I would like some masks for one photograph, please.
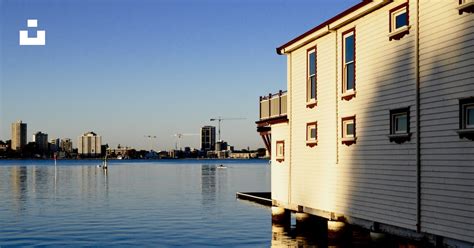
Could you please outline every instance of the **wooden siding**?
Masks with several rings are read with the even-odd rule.
[[[271,185],[272,199],[284,203],[288,203],[288,195],[289,173],[289,162],[290,158],[288,134],[289,132],[288,130],[289,128],[287,123],[283,123],[279,124],[271,125],[271,131],[272,135],[271,140],[271,152],[272,156],[271,163]],[[276,153],[276,141],[285,141],[284,151],[284,161],[278,162],[275,157]]]
[[[291,205],[299,205],[409,229],[416,230],[417,218],[416,105],[416,1],[409,1],[410,32],[399,40],[389,40],[389,10],[399,5],[405,1],[395,1],[288,54],[288,113],[289,121],[285,148],[291,156],[285,163],[285,167],[277,168],[275,179],[289,183],[289,190],[281,188]],[[420,29],[419,66],[421,90],[420,100],[421,132],[421,231],[474,243],[474,142],[460,139],[455,131],[459,128],[459,99],[474,96],[474,14],[465,13],[460,16],[456,8],[458,1],[438,1],[420,0]],[[350,100],[342,100],[342,33],[355,27],[356,39],[356,96]],[[387,136],[390,132],[390,110],[409,106],[411,140],[401,144],[391,143]],[[306,105],[306,49],[317,46],[317,106],[309,109]],[[356,143],[348,146],[341,143],[341,117],[356,116]],[[306,123],[318,122],[317,130],[318,144],[312,147],[306,145]],[[284,199],[283,193],[277,197]],[[290,178],[282,179],[286,174]]]
[[[420,67],[421,89],[421,146],[422,150],[421,185],[421,223],[422,231],[452,238],[474,242],[474,142],[459,138],[455,131],[459,128],[459,98],[474,96],[474,15],[467,13],[459,15],[456,8],[458,1],[421,1],[420,10]]]

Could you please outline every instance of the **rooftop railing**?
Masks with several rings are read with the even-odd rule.
[[[275,118],[288,115],[287,114],[287,92],[285,91],[281,91],[281,89],[278,93],[274,94],[270,94],[266,96],[261,96],[260,99],[260,120],[263,120]]]

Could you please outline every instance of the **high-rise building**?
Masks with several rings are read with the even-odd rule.
[[[34,133],[32,137],[33,142],[35,142],[36,148],[39,150],[44,151],[48,150],[48,134],[44,133],[43,134],[40,130],[39,132]]]
[[[82,155],[89,156],[96,156],[101,154],[101,136],[100,136],[95,133],[91,131],[91,132],[84,133],[82,136],[78,137],[78,153]]]
[[[55,138],[50,140],[50,151],[55,152],[60,151],[60,140],[59,138]]]
[[[207,151],[214,150],[215,146],[216,138],[216,128],[213,126],[205,126],[201,128],[201,150],[203,151]]]
[[[65,152],[68,153],[72,153],[73,149],[72,140],[68,138],[64,138],[66,139],[61,139],[60,146],[60,150]]]
[[[11,149],[14,150],[20,150],[26,145],[27,141],[27,124],[22,122],[21,120],[18,121],[12,124],[12,128]]]

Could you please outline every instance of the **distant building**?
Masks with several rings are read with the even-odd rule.
[[[44,133],[43,134],[40,130],[39,132],[37,132],[32,135],[32,139],[35,144],[36,148],[39,150],[44,151],[48,150],[48,134]]]
[[[214,150],[216,141],[216,128],[213,126],[205,126],[201,128],[201,150],[203,151],[207,151]]]
[[[12,123],[12,130],[11,149],[14,150],[21,150],[27,143],[27,124],[22,122],[20,119],[17,123]]]
[[[132,149],[131,147],[121,146],[120,144],[116,147],[118,148],[108,148],[106,151],[107,156],[110,157],[116,157],[127,158],[129,157],[129,153]]]
[[[53,153],[54,152],[60,151],[60,139],[58,138],[54,138],[56,139],[51,139],[50,142],[50,149]]]
[[[63,139],[61,139],[60,146],[60,150],[65,152],[68,153],[72,153],[73,151],[73,144],[71,139],[67,138]]]
[[[91,131],[91,132],[84,133],[82,136],[78,137],[78,153],[79,155],[92,156],[97,156],[101,154],[101,136],[100,136],[95,133]]]

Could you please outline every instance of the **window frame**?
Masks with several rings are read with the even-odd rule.
[[[341,140],[342,144],[349,145],[356,143],[357,136],[356,131],[356,117],[354,114],[353,116],[349,116],[341,118]],[[349,124],[352,123],[353,125],[353,134],[349,136],[347,134],[347,124]]]
[[[404,143],[405,142],[410,141],[411,137],[410,126],[410,107],[403,107],[405,108],[392,109],[389,113],[390,121],[389,119],[390,125],[390,132],[388,136],[390,142],[394,142],[398,144]],[[406,117],[406,130],[401,132],[396,130],[397,126],[396,117],[401,115],[405,115]]]
[[[410,24],[410,19],[409,6],[408,2],[406,2],[391,9],[390,8],[389,15],[389,40],[399,40],[406,35],[409,34]],[[406,13],[406,25],[402,26],[403,27],[396,28],[396,17],[402,13]]]
[[[354,27],[342,33],[342,95],[341,99],[345,100],[349,100],[355,97],[356,89],[356,81],[357,70],[356,66],[357,56],[356,47],[357,43],[356,36],[356,31],[355,27]],[[351,36],[353,36],[353,60],[349,62],[346,62],[346,39]],[[353,68],[354,80],[352,89],[348,89],[347,86],[347,65],[350,65],[348,64],[353,64],[354,70]]]
[[[467,110],[470,109],[474,109],[474,97],[468,97],[470,98],[459,99],[459,130],[457,130],[457,132],[460,138],[466,138],[470,140],[474,141],[474,125],[468,125],[468,121],[469,117]]]
[[[308,49],[307,48],[306,57],[306,104],[308,108],[312,108],[316,106],[317,104],[317,89],[318,83],[317,74],[318,76],[317,69],[317,61],[318,63],[317,54],[317,46],[314,46]],[[313,52],[314,54],[315,61],[314,66],[315,74],[310,74],[310,56]],[[311,82],[311,78],[314,77],[315,81],[314,94],[314,98],[311,98],[312,91]]]
[[[310,122],[306,124],[306,145],[312,147],[316,145],[317,145],[318,141],[318,123],[317,121],[315,122]],[[312,128],[310,128],[314,126],[315,132],[315,137],[313,138],[311,138],[311,134],[310,130],[312,130]]]
[[[276,140],[275,150],[276,148],[275,155],[276,161],[281,162],[283,162],[285,158],[285,144],[284,140],[278,140],[277,142]],[[282,152],[280,155],[279,150],[280,146],[278,145],[282,145]]]
[[[458,6],[457,8],[459,12],[459,15],[463,14],[464,12],[467,13],[474,13],[474,0],[459,0],[458,2]]]

